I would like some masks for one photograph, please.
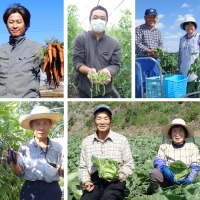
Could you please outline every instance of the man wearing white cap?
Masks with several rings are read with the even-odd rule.
[[[179,50],[178,63],[179,73],[183,75],[188,76],[188,82],[194,81],[197,77],[197,75],[193,73],[188,75],[188,71],[190,70],[191,64],[193,64],[196,58],[199,57],[200,41],[200,34],[195,32],[198,26],[195,20],[192,16],[189,16],[185,18],[185,20],[180,25],[181,29],[185,30],[186,32],[186,34],[180,38]],[[194,53],[193,55],[191,54]]]
[[[152,194],[153,193],[157,192],[158,187],[160,186],[164,188],[171,186],[175,184],[179,185],[182,184],[182,185],[190,183],[194,181],[200,170],[199,161],[200,157],[199,156],[199,151],[197,146],[192,142],[185,142],[185,138],[194,136],[194,132],[190,127],[186,125],[185,120],[177,118],[173,120],[171,124],[169,124],[162,129],[161,132],[164,137],[170,138],[173,140],[168,142],[161,145],[159,149],[157,157],[154,160],[154,169],[150,174]],[[181,180],[175,180],[173,172],[169,168],[170,163],[172,163],[177,160],[181,161],[187,165],[191,167],[191,170],[187,176]]]
[[[33,109],[30,114],[26,115],[20,117],[19,122],[21,127],[25,129],[32,130],[34,134],[34,138],[30,141],[23,143],[19,150],[14,152],[17,158],[17,163],[12,163],[15,172],[17,176],[21,177],[26,180],[21,190],[20,199],[23,200],[35,199],[46,200],[61,200],[62,193],[59,184],[59,176],[64,176],[64,168],[62,156],[62,146],[58,143],[53,141],[48,138],[48,134],[51,127],[57,123],[62,117],[62,113],[51,113],[47,107],[42,106],[38,106]]]
[[[159,48],[163,50],[164,49],[163,45],[163,41],[161,35],[161,33],[155,26],[158,19],[158,15],[156,9],[151,8],[146,10],[144,16],[145,22],[146,23],[136,27],[135,34],[136,55],[137,58],[142,57],[151,57],[153,58],[158,62],[156,63],[160,64],[160,62],[158,57],[160,56],[156,54],[156,51],[158,51],[154,49],[159,47]],[[145,85],[146,77],[158,76],[160,74],[159,69],[156,64],[152,60],[148,59],[143,59],[145,60],[137,60],[137,62],[140,66],[142,70],[143,87],[145,88]],[[135,86],[136,94],[136,98],[140,98],[141,97],[140,76],[138,69],[136,65],[136,79]]]

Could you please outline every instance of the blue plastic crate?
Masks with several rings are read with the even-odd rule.
[[[162,98],[161,89],[160,76],[153,76],[155,77],[146,78],[146,98]],[[174,75],[172,74],[164,74],[166,75],[162,75],[163,80],[162,84],[163,92],[164,94],[164,88],[165,90],[164,84],[164,80],[166,77],[170,77]]]
[[[188,78],[187,76],[179,75],[175,75],[171,77],[169,77],[164,79],[165,91],[165,97],[168,98],[178,98],[182,96],[186,95],[187,84]]]

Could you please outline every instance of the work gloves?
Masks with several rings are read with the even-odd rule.
[[[192,168],[190,172],[186,178],[180,181],[180,184],[185,185],[183,184],[187,184],[193,182],[198,174],[198,173],[200,170],[200,166],[199,166],[195,164],[191,164],[190,167]]]

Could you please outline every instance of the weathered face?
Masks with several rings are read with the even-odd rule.
[[[8,18],[7,22],[7,26],[8,32],[9,32],[11,36],[16,37],[20,36],[24,34],[26,30],[26,27],[24,21],[22,17],[19,13],[15,13],[11,14]]]
[[[98,133],[105,132],[109,132],[109,131],[111,124],[111,120],[109,116],[109,113],[105,111],[101,111],[103,112],[99,112],[96,114],[96,118],[94,120],[95,125],[97,129]]]
[[[174,143],[179,145],[183,143],[184,140],[186,135],[183,127],[181,126],[176,126],[172,128],[171,132],[172,134],[171,133],[172,139]]]
[[[43,119],[38,119],[31,121],[30,126],[31,128],[34,132],[34,136],[38,138],[39,139],[43,139],[47,138],[48,134],[52,124],[50,120],[45,118],[41,118]]]
[[[188,35],[192,35],[194,33],[195,29],[195,28],[194,24],[190,23],[186,25],[185,24],[185,28],[184,26],[186,33],[187,31]]]
[[[147,25],[150,29],[154,27],[158,19],[159,18],[155,15],[148,15],[150,16],[145,16],[144,18],[146,22]]]

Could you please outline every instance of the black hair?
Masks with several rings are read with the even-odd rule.
[[[26,8],[22,6],[18,3],[14,3],[14,4],[6,9],[4,14],[3,15],[3,20],[6,25],[7,25],[7,21],[10,15],[14,13],[19,13],[22,17],[24,21],[26,27],[26,31],[30,26],[30,20],[31,16],[30,13],[27,8]]]
[[[180,126],[184,129],[185,137],[188,137],[188,130],[183,126],[178,124],[173,126],[172,126],[169,131],[168,134],[171,138],[172,136],[172,129],[175,127],[179,127]]]
[[[97,113],[102,112],[107,112],[111,121],[112,117],[112,116],[110,112],[106,109],[104,108],[100,108],[102,109],[98,109],[94,114],[94,120],[96,118],[97,114]]]
[[[106,8],[103,7],[99,5],[97,5],[97,6],[93,8],[90,12],[89,20],[90,19],[91,21],[91,17],[94,11],[97,10],[101,10],[105,11],[107,19],[108,22],[108,13],[106,9]]]
[[[193,24],[196,30],[196,23],[192,22],[185,22],[183,25],[184,30],[185,30],[185,26],[191,24]]]

